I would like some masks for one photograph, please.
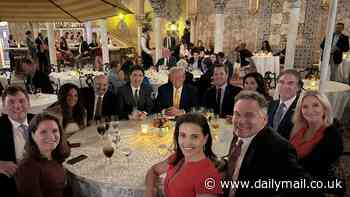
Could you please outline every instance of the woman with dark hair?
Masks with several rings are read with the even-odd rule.
[[[248,90],[255,91],[263,95],[268,102],[273,100],[273,98],[269,95],[268,90],[263,77],[260,73],[256,72],[252,72],[254,73],[249,73],[243,77],[243,88],[244,90]]]
[[[271,46],[270,45],[268,41],[266,40],[264,40],[262,44],[262,47],[261,50],[264,51],[262,52],[267,54],[272,52]]]
[[[17,187],[17,192],[19,197],[41,197],[45,196],[56,197],[64,197],[63,193],[65,188],[65,175],[62,163],[70,154],[70,150],[65,139],[58,119],[50,114],[42,113],[34,117],[30,123],[28,129],[29,137],[25,147],[26,152],[24,158],[18,166],[15,178]]]
[[[87,125],[86,114],[87,113],[85,109],[81,103],[79,97],[79,90],[77,86],[73,84],[68,83],[63,85],[62,85],[58,93],[58,101],[48,108],[47,111],[59,116],[61,119],[62,125],[65,131],[67,132],[67,126],[71,123],[78,125],[78,129],[72,129],[75,130],[81,129],[83,128]]]
[[[209,178],[217,183],[220,183],[220,175],[213,162],[215,161],[216,157],[212,150],[212,138],[207,120],[203,115],[191,113],[179,117],[176,122],[174,135],[175,153],[165,160],[151,167],[146,176],[146,189],[145,196],[148,197],[155,196],[156,192],[156,184],[155,184],[157,177],[166,172],[167,175],[164,182],[164,192],[167,197],[174,197],[178,196],[187,197],[195,197],[203,195],[207,197],[212,197],[222,193],[221,190],[220,184],[216,184],[214,187],[206,188],[204,182]]]

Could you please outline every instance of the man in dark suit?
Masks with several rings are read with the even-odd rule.
[[[115,115],[117,115],[117,111],[116,96],[110,91],[108,91],[108,80],[107,76],[103,75],[99,75],[95,77],[95,80],[94,89],[90,88],[82,89],[82,93],[83,103],[85,107],[87,110],[87,115],[88,121],[99,119],[103,117],[109,117]]]
[[[163,47],[167,49],[169,49],[170,52],[173,52],[175,50],[177,42],[176,44],[176,38],[172,36],[170,31],[168,29],[167,34],[168,35],[164,38],[163,43]]]
[[[165,69],[170,69],[172,67],[176,66],[177,61],[175,57],[172,55],[174,54],[169,51],[164,50],[163,53],[163,57],[158,60],[155,66],[158,70],[160,66],[164,66],[167,68]]]
[[[192,56],[189,61],[189,66],[193,69],[197,69],[203,71],[201,72],[205,72],[205,70],[206,69],[202,68],[202,59],[201,59],[199,50],[195,49],[193,50],[192,51]]]
[[[291,130],[293,126],[292,119],[296,105],[298,101],[298,95],[299,91],[302,87],[301,77],[298,71],[292,69],[288,69],[281,72],[278,78],[277,86],[277,90],[279,95],[279,100],[271,101],[268,107],[268,125],[288,140],[289,140]]]
[[[232,78],[234,68],[233,68],[234,66],[233,65],[227,58],[223,52],[219,52],[217,55],[218,59],[218,62],[221,64],[226,65],[224,66],[228,67],[228,80]]]
[[[48,74],[47,74],[42,71],[37,69],[37,67],[32,61],[32,60],[25,58],[23,61],[22,65],[22,69],[24,73],[27,77],[26,84],[26,88],[28,92],[35,91],[31,88],[37,89],[40,88],[42,93],[53,94],[54,90],[51,84]]]
[[[219,114],[221,118],[222,117],[226,117],[226,115],[232,115],[232,111],[234,104],[234,99],[237,94],[241,91],[241,88],[239,87],[234,86],[227,83],[228,75],[228,69],[225,65],[219,64],[218,64],[214,66],[214,71],[213,78],[214,86],[208,89],[204,97],[203,107],[204,106],[210,109],[214,109],[214,113]]]
[[[149,86],[142,83],[144,78],[144,69],[140,66],[135,66],[131,68],[130,78],[130,82],[126,84],[118,89],[118,100],[117,98],[118,105],[118,109],[121,119],[132,119],[143,120],[147,114],[151,113],[153,107],[153,103],[151,95],[152,93],[152,88]]]
[[[27,114],[30,108],[30,104],[29,97],[26,91],[20,87],[10,86],[4,92],[2,96],[2,100],[4,112],[8,114],[1,116],[0,121],[0,125],[1,129],[0,134],[0,186],[2,194],[6,196],[16,196],[16,189],[15,182],[13,177],[16,172],[17,165],[19,161],[23,160],[24,146],[28,137],[27,129],[28,127],[28,123],[34,115]]]
[[[282,137],[267,126],[267,104],[265,98],[257,92],[249,91],[242,91],[236,96],[232,119],[234,127],[234,136],[232,141],[228,158],[227,167],[225,171],[224,180],[228,183],[228,181],[235,181],[236,183],[244,181],[249,182],[249,188],[240,187],[236,188],[224,187],[225,196],[229,197],[233,196],[238,197],[254,197],[252,196],[266,197],[279,196],[280,194],[287,195],[291,192],[298,192],[297,190],[282,188],[278,188],[273,186],[266,188],[254,188],[256,183],[266,182],[271,180],[276,181],[300,181],[301,178],[309,182],[309,177],[303,169],[299,166],[296,152],[290,144]],[[294,196],[301,196],[299,195],[291,195]]]
[[[338,69],[339,64],[342,62],[343,56],[343,52],[345,52],[349,50],[349,37],[341,33],[344,29],[344,24],[342,23],[337,23],[335,29],[333,36],[331,51],[330,68],[330,74],[331,72],[330,79],[332,81],[336,81],[336,73]],[[325,39],[324,39],[321,44],[321,49],[324,50],[325,44]]]
[[[197,95],[197,89],[191,85],[184,83],[185,79],[185,69],[182,67],[174,67],[170,69],[169,79],[170,77],[170,82],[161,86],[158,88],[157,107],[158,111],[165,110],[166,115],[175,116],[180,115],[191,110],[192,107],[196,107],[198,105],[197,100],[198,102]]]

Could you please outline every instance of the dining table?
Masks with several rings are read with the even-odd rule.
[[[104,72],[99,71],[95,71],[91,69],[83,68],[85,69],[76,70],[78,69],[64,71],[58,72],[51,72],[49,75],[50,80],[55,83],[59,87],[67,83],[71,83],[78,86],[79,87],[87,87],[86,80],[86,75],[91,74],[89,75],[95,76],[104,74]]]
[[[153,118],[149,118],[142,121],[133,120],[112,122],[111,124],[117,124],[117,126],[110,126],[107,132],[102,137],[97,131],[97,126],[93,125],[77,132],[68,139],[70,144],[80,144],[76,147],[71,149],[71,156],[64,164],[75,196],[104,197],[110,197],[114,196],[123,197],[143,197],[145,189],[145,179],[147,171],[155,164],[168,158],[173,153],[174,120],[167,120],[162,128],[155,127]],[[232,137],[232,124],[228,123],[225,119],[216,119],[211,121],[213,142],[213,150],[220,158],[228,153]],[[102,148],[114,140],[117,135],[119,140],[117,144],[112,144],[115,149],[110,161],[104,155]],[[87,158],[73,164],[69,161],[82,155],[88,156]]]
[[[262,74],[264,76],[266,72],[271,72],[276,74],[276,76],[278,76],[280,72],[280,60],[279,56],[275,56],[262,54],[256,54],[251,58],[253,59],[258,73]]]

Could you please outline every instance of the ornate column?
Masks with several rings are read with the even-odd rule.
[[[109,63],[109,53],[108,44],[107,27],[107,20],[105,19],[100,19],[99,21],[100,31],[102,50],[102,60],[103,64],[108,63]]]
[[[329,63],[333,37],[335,26],[336,20],[337,8],[338,0],[334,0],[331,2],[331,6],[329,10],[329,15],[327,25],[327,31],[324,49],[323,52],[323,59],[320,66],[320,81],[319,90],[324,93],[324,86],[327,79],[329,79]]]
[[[144,0],[137,0],[137,11],[136,15],[137,27],[137,52],[138,56],[141,56],[141,42],[142,32],[143,22],[145,17],[144,10]]]
[[[164,0],[149,0],[151,4],[154,11],[155,16],[154,19],[154,34],[156,49],[155,54],[155,58],[154,62],[157,62],[161,57],[161,50],[162,46],[161,37],[161,22],[162,10],[164,7]]]
[[[48,33],[48,42],[49,50],[50,64],[57,65],[56,50],[55,43],[55,39],[54,24],[52,23],[47,23]]]
[[[88,22],[84,22],[85,32],[85,38],[87,42],[87,43],[91,43],[92,39],[92,28],[91,21],[86,21]]]
[[[287,38],[286,54],[285,65],[284,69],[289,69],[294,68],[294,62],[296,47],[297,40],[298,28],[300,14],[300,10],[301,4],[300,0],[291,0],[291,3],[289,21],[288,26],[289,26]]]
[[[215,5],[215,19],[216,17],[215,24],[215,42],[214,51],[215,53],[222,52],[223,50],[224,29],[224,15],[225,1],[227,0],[213,0]]]

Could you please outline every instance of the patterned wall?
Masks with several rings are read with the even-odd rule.
[[[255,51],[260,48],[263,40],[269,40],[273,48],[277,51],[281,49],[285,46],[287,39],[289,15],[289,9],[290,3],[286,0],[260,0],[260,8],[258,12],[255,16],[248,13],[248,0],[229,0],[226,5],[225,12],[224,52],[231,57],[233,50],[240,40],[247,42],[248,49]],[[320,5],[320,0],[302,0],[299,23],[297,42],[297,49],[295,59],[295,67],[305,67],[319,62],[320,53],[319,46],[325,34],[326,26],[328,15],[328,10],[323,10]],[[215,15],[213,0],[201,0],[199,5],[198,26],[199,31],[197,36],[207,44],[214,41]],[[338,10],[337,21],[345,23],[346,29],[343,33],[350,35],[350,0],[338,0]]]

